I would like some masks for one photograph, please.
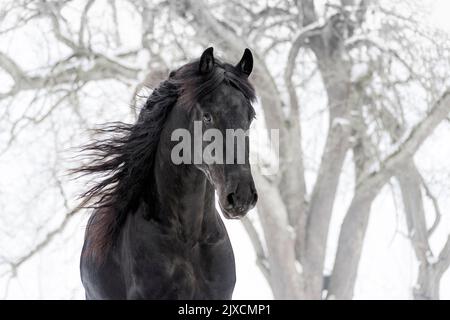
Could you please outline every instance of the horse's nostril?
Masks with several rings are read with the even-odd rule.
[[[235,205],[235,195],[234,193],[230,193],[227,197],[228,204],[232,207],[236,206]]]
[[[254,206],[257,202],[258,198],[258,194],[255,192],[253,195],[253,199],[252,203]]]

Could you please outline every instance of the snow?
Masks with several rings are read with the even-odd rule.
[[[296,235],[295,234],[295,229],[291,226],[289,225],[287,228],[287,230],[289,234],[291,239],[295,239]]]
[[[365,76],[366,76],[368,72],[368,68],[367,64],[354,64],[351,71],[351,81],[355,83],[357,82]]]
[[[426,254],[427,262],[432,265],[438,262],[439,261],[439,257],[434,255],[433,254],[431,251],[427,251]]]
[[[77,126],[74,131],[73,115],[64,111],[55,115],[53,124],[62,132],[57,138],[50,134],[49,125],[41,128],[31,127],[20,137],[17,146],[0,158],[0,206],[2,210],[0,228],[0,251],[2,256],[18,257],[58,223],[65,209],[54,187],[47,184],[52,179],[48,170],[48,161],[57,161],[59,156],[49,152],[57,142],[63,149],[64,143],[75,137],[74,145],[83,140]],[[399,234],[407,234],[406,222],[402,213],[397,211],[390,188],[385,188],[374,202],[358,273],[355,294],[355,299],[409,299],[417,277],[417,262],[409,241]],[[65,231],[57,238],[53,244],[22,267],[8,286],[4,278],[0,278],[0,298],[15,299],[84,299],[79,276],[79,256],[88,214],[83,213],[76,216]],[[313,189],[328,123],[327,115],[318,111],[326,107],[326,101],[320,81],[313,81],[303,90],[299,90],[301,96],[307,189]],[[255,262],[256,258],[250,240],[239,222],[225,220],[236,257],[237,281],[233,299],[269,299],[274,298],[268,285]],[[450,212],[450,175],[448,171],[448,159],[450,159],[449,128],[443,124],[416,155],[415,160],[421,171],[430,181],[430,188],[438,195],[443,212]],[[81,102],[81,110],[88,121],[129,119],[128,106],[131,88],[112,82],[91,84]],[[40,44],[41,37],[34,32],[35,26],[28,26],[28,33],[36,35],[33,42],[25,35],[18,32],[12,37],[0,37],[0,45],[9,53],[13,52],[22,67],[36,75],[42,75],[46,70],[38,68],[42,62],[54,62],[55,57],[66,56],[66,48],[53,48],[48,57]],[[354,180],[353,166],[347,160],[341,179],[330,228],[326,269],[331,270],[341,223],[352,196]],[[139,39],[130,39],[137,36],[135,20],[122,24],[121,32],[125,48],[123,52],[134,50]],[[431,238],[431,248],[438,253],[450,229],[450,215],[444,214],[441,226]],[[16,99],[10,111],[15,117],[25,110],[33,96],[28,95]],[[144,69],[151,57],[146,51],[140,51],[134,61],[126,60],[126,65]],[[448,1],[435,0],[440,3],[434,13],[442,23],[448,25]],[[252,148],[252,152],[260,153],[263,160],[271,164],[274,158],[265,142],[261,142],[261,148]],[[442,281],[441,292],[443,299],[450,299],[450,273],[446,272]],[[408,130],[398,142],[384,149],[387,155],[395,153],[411,134]],[[256,131],[257,136],[264,131],[264,117],[257,103],[258,120],[254,123],[263,131]],[[357,79],[365,74],[365,67],[357,66],[352,71],[352,79]],[[348,119],[337,118],[332,126],[349,126]],[[0,141],[4,142],[8,127],[1,122]],[[431,204],[426,202],[427,222],[433,220]],[[367,38],[382,48],[387,46],[383,39]],[[306,32],[324,24],[323,20],[298,32]],[[299,261],[295,261],[295,270],[302,275],[303,267]],[[374,173],[380,170],[380,163],[376,162],[369,170]],[[73,195],[79,186],[71,184],[67,194]],[[355,43],[367,37],[355,36],[346,43]],[[427,260],[431,263],[436,262],[437,256],[430,253]],[[257,213],[254,209],[249,215],[256,222]],[[98,109],[108,110],[107,114],[98,114]],[[112,51],[105,51],[104,55],[113,56]],[[35,198],[41,189],[47,191]],[[257,224],[259,234],[263,234],[262,228]],[[275,55],[272,60],[276,62],[281,58]],[[0,274],[8,270],[0,266]],[[294,235],[292,226],[287,232]],[[274,68],[279,64],[273,63],[270,67]],[[92,66],[86,61],[85,68]],[[310,192],[304,197],[309,200]],[[196,48],[190,48],[192,55]],[[127,10],[119,10],[122,15]]]
[[[333,128],[338,126],[345,127],[343,126],[348,126],[350,125],[350,121],[346,119],[342,118],[335,118],[332,123],[332,126]]]
[[[295,267],[298,274],[303,274],[303,267],[301,263],[299,262],[301,261],[296,260],[295,263]]]

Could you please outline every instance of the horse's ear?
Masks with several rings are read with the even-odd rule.
[[[249,76],[251,73],[253,69],[253,56],[251,52],[248,48],[246,48],[242,57],[240,61],[236,66],[237,69],[241,72],[247,76]]]
[[[213,47],[210,47],[204,51],[200,59],[199,66],[199,72],[202,74],[206,74],[211,73],[214,67],[214,64]]]

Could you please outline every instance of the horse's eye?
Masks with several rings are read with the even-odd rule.
[[[211,123],[212,121],[212,117],[209,113],[205,113],[203,116],[203,121],[206,123]]]

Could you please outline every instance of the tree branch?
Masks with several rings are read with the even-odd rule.
[[[450,236],[449,236],[444,246],[439,255],[438,260],[435,265],[435,268],[440,278],[447,271],[450,266]]]
[[[386,175],[391,176],[396,168],[406,159],[412,157],[425,141],[433,132],[440,123],[446,118],[450,111],[450,90],[447,90],[434,105],[429,112],[426,118],[415,126],[409,133],[405,134],[403,138],[399,140],[399,143],[395,150],[380,163],[379,169],[377,168],[363,175],[358,183],[358,187],[367,187],[375,183],[380,179],[384,179]]]
[[[261,239],[251,220],[246,215],[241,221],[251,241],[256,253],[256,264],[260,269],[266,279],[270,284],[271,279],[270,270],[268,264],[267,256],[264,249]]]
[[[437,199],[433,194],[427,184],[422,175],[421,178],[422,185],[425,191],[426,196],[430,199],[433,205],[435,213],[435,217],[434,221],[432,225],[429,229],[427,233],[428,238],[430,238],[434,233],[439,225],[441,221],[442,215],[439,204]]]
[[[296,269],[295,240],[295,234],[293,229],[289,227],[288,214],[277,186],[275,186],[256,170],[252,173],[259,192],[265,195],[258,200],[258,214],[261,221],[268,250],[267,255],[270,268],[271,279],[269,283],[271,284],[275,295],[283,299],[300,299],[301,295],[302,275],[298,273]]]

